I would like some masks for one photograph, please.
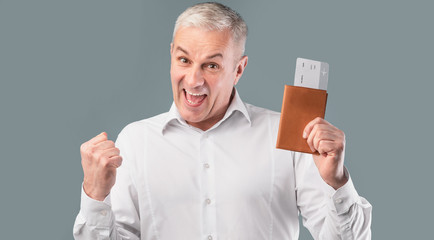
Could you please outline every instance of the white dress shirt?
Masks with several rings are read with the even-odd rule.
[[[275,149],[280,114],[275,112],[243,103],[237,92],[223,119],[205,132],[189,125],[181,118],[174,103],[169,112],[130,124],[121,131],[116,142],[123,158],[123,165],[118,169],[116,182],[109,196],[102,202],[91,199],[82,190],[81,209],[76,219],[73,232],[76,239],[90,239],[203,240],[238,240],[274,239],[279,240],[298,239],[299,233],[298,213],[302,215],[304,224],[315,239],[371,239],[371,204],[357,194],[350,177],[346,184],[336,191],[322,180],[310,154]]]

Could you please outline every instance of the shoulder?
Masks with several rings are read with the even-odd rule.
[[[152,117],[132,122],[127,125],[123,128],[119,134],[119,136],[130,136],[128,137],[142,135],[145,133],[154,132],[156,133],[162,130],[164,124],[168,117],[168,112],[167,112]]]
[[[280,113],[272,110],[252,105],[252,104],[245,103],[246,108],[248,112],[250,118],[251,126],[255,129],[267,129],[273,133],[273,136],[276,135],[279,127],[280,115]]]
[[[248,112],[252,122],[259,121],[265,121],[263,120],[274,122],[278,122],[280,119],[280,112],[278,112],[268,109],[252,105],[253,104],[245,103],[246,108]]]

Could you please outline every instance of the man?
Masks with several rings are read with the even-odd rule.
[[[174,102],[169,112],[130,124],[121,131],[115,145],[104,132],[80,146],[84,173],[81,209],[74,226],[75,239],[297,239],[299,234],[298,213],[302,214],[305,225],[316,239],[370,239],[371,205],[364,199],[359,197],[344,167],[344,155],[345,141],[344,133],[323,119],[315,119],[306,126],[304,136],[312,150],[320,152],[319,156],[275,149],[280,115],[274,112],[243,103],[235,88],[245,69],[248,59],[243,53],[248,28],[240,15],[229,8],[217,3],[206,3],[193,6],[180,15],[177,20],[171,45],[171,78]]]

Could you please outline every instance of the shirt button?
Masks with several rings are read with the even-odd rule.
[[[211,203],[211,201],[208,197],[208,199],[206,199],[206,203],[209,204]]]
[[[212,240],[213,239],[211,235],[209,235],[208,238],[208,240]]]
[[[209,168],[211,166],[207,163],[205,163],[204,166],[205,168]]]
[[[336,199],[335,202],[335,203],[340,204],[344,201],[343,200],[339,198],[340,199]]]
[[[107,211],[106,210],[102,210],[101,212],[100,210],[100,213],[102,216],[106,216],[107,215]]]

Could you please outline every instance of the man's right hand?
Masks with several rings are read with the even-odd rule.
[[[84,176],[83,187],[86,194],[90,197],[96,200],[103,201],[109,193],[115,182],[116,178],[116,169],[121,165],[122,161],[119,149],[115,147],[115,143],[112,141],[107,139],[107,134],[103,132],[90,140],[82,144],[80,148]]]

